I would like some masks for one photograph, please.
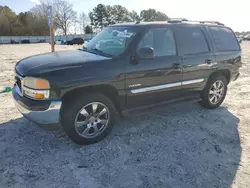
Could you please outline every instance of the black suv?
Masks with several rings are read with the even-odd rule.
[[[81,49],[77,50],[43,54],[24,59],[17,63],[15,68],[16,74],[16,83],[13,90],[13,95],[18,109],[27,118],[39,124],[48,124],[60,122],[67,135],[75,142],[79,144],[90,144],[101,140],[109,133],[114,125],[116,117],[126,110],[160,104],[167,102],[200,99],[200,103],[207,108],[213,109],[219,107],[226,95],[229,82],[238,78],[241,61],[241,49],[236,37],[231,29],[218,22],[198,22],[169,20],[169,22],[155,22],[112,25],[104,29]]]
[[[69,41],[66,41],[66,44],[69,45],[74,45],[75,44],[80,45],[84,44],[84,40],[81,38],[75,38]]]

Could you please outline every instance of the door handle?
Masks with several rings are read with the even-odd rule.
[[[174,63],[173,66],[174,69],[178,69],[181,68],[181,64],[177,63]]]
[[[205,60],[205,63],[209,65],[212,63],[212,59],[209,59]]]

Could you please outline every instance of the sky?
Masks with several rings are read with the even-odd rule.
[[[119,4],[126,7],[129,11],[134,10],[139,12],[144,9],[153,8],[157,10],[165,13],[171,18],[184,18],[192,20],[207,20],[218,21],[223,23],[227,26],[231,27],[235,31],[250,31],[250,0],[185,0],[123,0],[68,0],[74,5],[74,9],[78,12],[85,12],[86,14],[94,8],[97,4],[102,3],[106,5],[110,5]],[[27,11],[31,8],[37,3],[39,3],[39,0],[0,0],[0,5],[6,5],[8,6],[17,13],[24,11]]]

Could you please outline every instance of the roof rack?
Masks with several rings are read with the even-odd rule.
[[[170,18],[172,19],[168,20],[168,23],[177,23],[190,22],[194,22],[202,24],[213,24],[220,25],[224,26],[224,24],[217,21],[202,21],[188,20],[184,18]]]

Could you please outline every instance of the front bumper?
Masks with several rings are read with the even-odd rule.
[[[237,80],[240,75],[240,73],[236,73],[232,75],[234,76],[233,77],[232,80],[235,81]]]
[[[39,102],[43,103],[41,102],[43,101],[35,101],[36,103],[34,106],[34,100],[29,100],[33,102],[32,103],[27,100],[27,98],[24,100],[21,99],[26,97],[21,97],[18,93],[18,89],[19,89],[16,85],[13,89],[13,92],[12,92],[16,107],[20,111],[22,115],[31,121],[37,124],[43,124],[41,125],[51,124],[55,124],[59,123],[60,117],[60,111],[62,103],[61,101],[49,101],[49,103],[46,108],[44,104],[42,104],[39,108]],[[35,105],[35,109],[34,107]]]

